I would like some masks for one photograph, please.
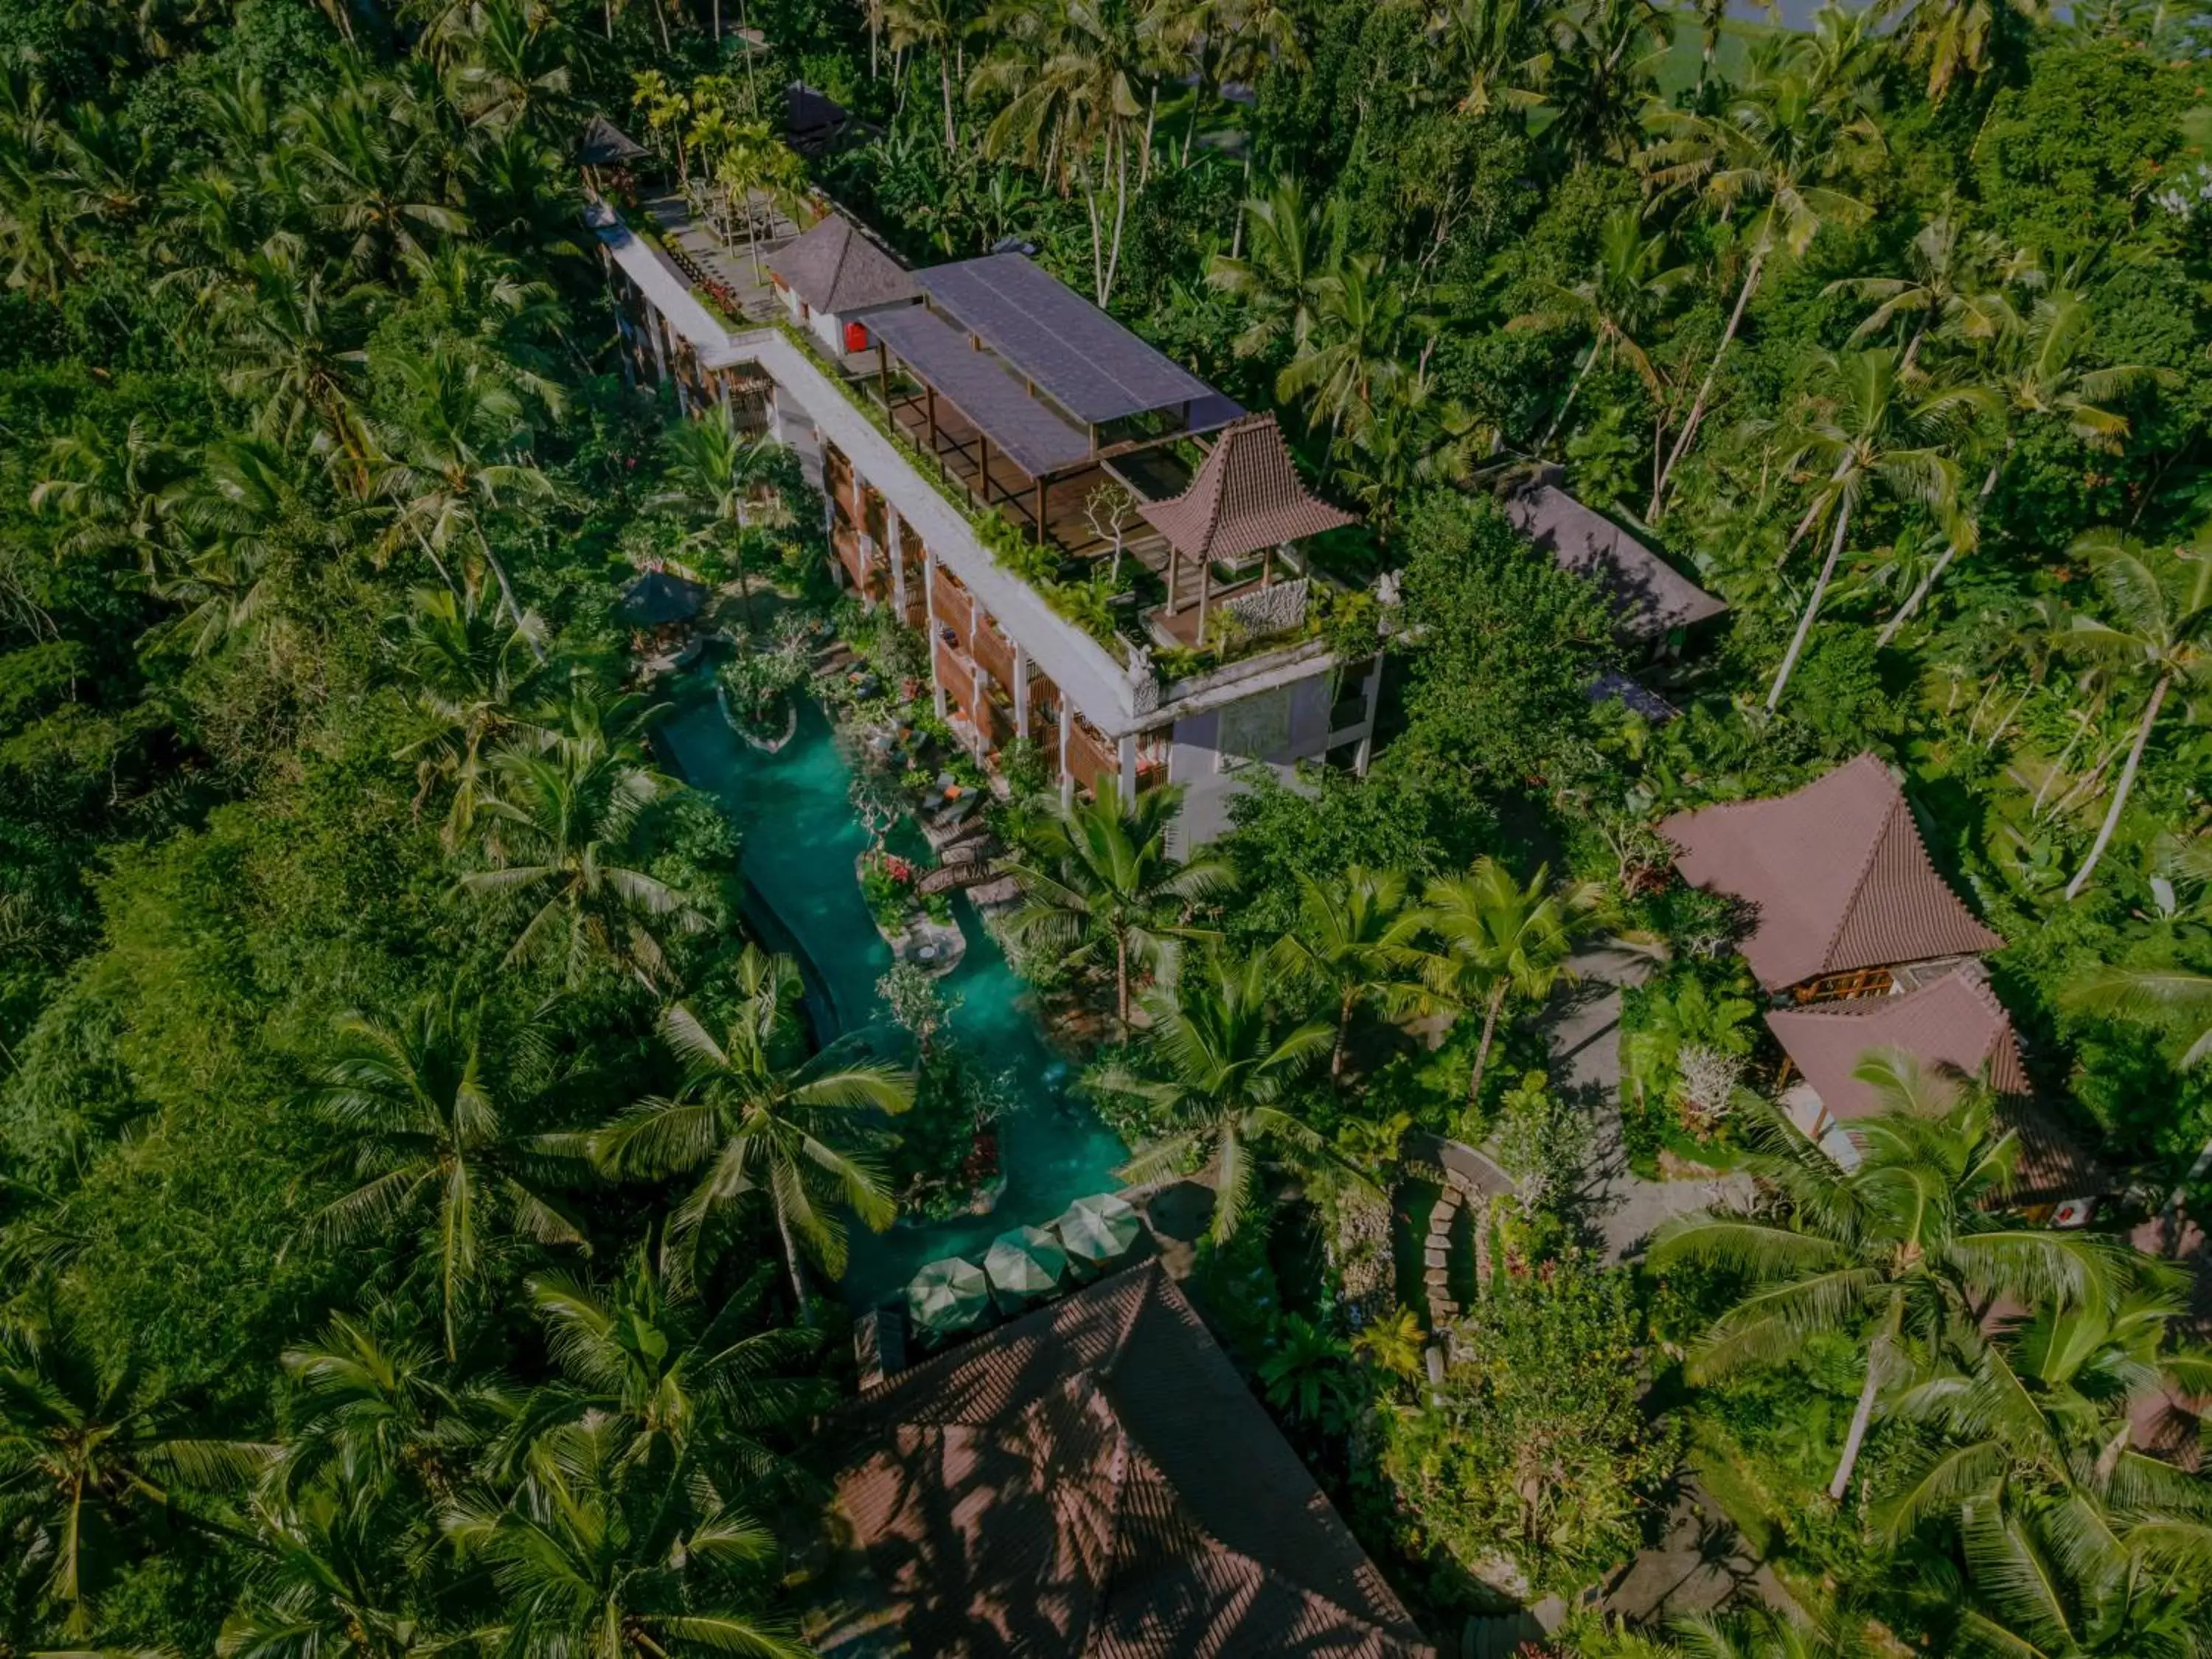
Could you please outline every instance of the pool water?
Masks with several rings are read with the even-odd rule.
[[[661,726],[659,742],[675,771],[721,803],[740,829],[747,920],[764,944],[797,957],[806,983],[808,1012],[821,1042],[869,1032],[886,1045],[901,1042],[874,988],[893,960],[862,900],[854,866],[869,842],[848,802],[850,769],[820,708],[804,704],[794,738],[777,755],[764,754],[738,738],[709,696],[690,698]],[[1073,1068],[1047,1042],[1030,988],[1012,970],[963,895],[953,905],[967,945],[961,964],[939,984],[957,1002],[951,1027],[989,1072],[1011,1073],[1018,1103],[998,1126],[1006,1189],[991,1213],[929,1223],[900,1223],[881,1236],[854,1224],[842,1294],[854,1307],[870,1305],[896,1293],[923,1263],[955,1254],[979,1260],[993,1237],[1018,1224],[1045,1224],[1077,1197],[1120,1187],[1114,1172],[1128,1152],[1086,1103],[1072,1095]]]

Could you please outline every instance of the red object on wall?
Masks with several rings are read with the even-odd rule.
[[[866,350],[869,347],[867,331],[863,324],[856,321],[848,321],[844,325],[843,335],[845,349],[848,352],[856,353]]]

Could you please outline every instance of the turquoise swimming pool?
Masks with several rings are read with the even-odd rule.
[[[803,707],[796,736],[778,755],[765,755],[738,740],[708,697],[690,699],[663,724],[659,738],[670,763],[684,778],[718,799],[741,830],[749,920],[768,945],[797,957],[806,980],[810,1015],[823,1041],[890,1024],[874,986],[892,959],[861,900],[854,865],[868,842],[848,803],[849,769],[819,708]],[[897,1291],[922,1263],[953,1254],[978,1258],[995,1234],[1018,1224],[1047,1223],[1074,1198],[1119,1186],[1114,1174],[1127,1151],[1070,1089],[1070,1066],[1047,1043],[1029,988],[1012,970],[963,896],[954,910],[968,943],[964,958],[943,985],[961,1000],[951,1024],[991,1069],[1012,1073],[1022,1104],[999,1126],[1006,1190],[991,1214],[927,1224],[901,1223],[882,1236],[855,1227],[842,1293],[854,1307],[870,1305]]]

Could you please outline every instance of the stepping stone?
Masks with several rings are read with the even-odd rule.
[[[1432,1316],[1438,1320],[1448,1320],[1456,1317],[1462,1310],[1455,1301],[1445,1300],[1431,1304]]]
[[[1447,1266],[1448,1254],[1445,1249],[1431,1247],[1424,1251],[1425,1263],[1428,1267],[1440,1269]]]
[[[1440,1289],[1448,1283],[1449,1275],[1446,1269],[1441,1267],[1431,1267],[1425,1272],[1425,1285]]]

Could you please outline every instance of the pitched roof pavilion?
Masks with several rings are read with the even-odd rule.
[[[1273,414],[1254,414],[1234,422],[1223,430],[1188,488],[1170,501],[1139,503],[1138,512],[1186,556],[1235,561],[1261,550],[1354,523],[1357,518],[1316,498],[1299,479]]]
[[[2024,1097],[2031,1090],[2010,1018],[1978,963],[1966,963],[1911,993],[1849,999],[1768,1011],[1765,1022],[1832,1115],[1841,1121],[1869,1116],[1883,1109],[1877,1091],[1852,1075],[1866,1053],[1884,1048],[1903,1049],[1929,1069],[1954,1069],[1971,1077],[1984,1074],[1999,1094]]]
[[[1559,469],[1547,468],[1503,499],[1504,510],[1515,528],[1551,555],[1559,568],[1598,584],[1618,605],[1620,633],[1644,640],[1704,621],[1726,611],[1726,603],[1707,593],[1611,520],[1589,507],[1559,486]]]
[[[844,1412],[834,1431],[852,1449],[837,1479],[839,1510],[852,1543],[839,1623],[812,1639],[828,1659],[903,1651],[924,1659],[1030,1654],[1119,1659],[1212,1659],[1291,1652],[1317,1659],[1434,1659],[1432,1650],[1164,1271],[1155,1262],[1128,1269],[889,1379]]]
[[[1869,752],[1786,796],[1716,805],[1668,817],[1658,830],[1678,850],[1674,864],[1689,883],[1756,905],[1758,923],[1741,948],[1762,986],[1777,992],[1823,975],[1998,950],[2004,941],[1970,914],[1929,861],[1905,798],[1885,766]]]
[[[835,316],[879,306],[911,302],[921,293],[912,274],[872,242],[843,213],[833,211],[768,259],[767,264],[812,310]]]

